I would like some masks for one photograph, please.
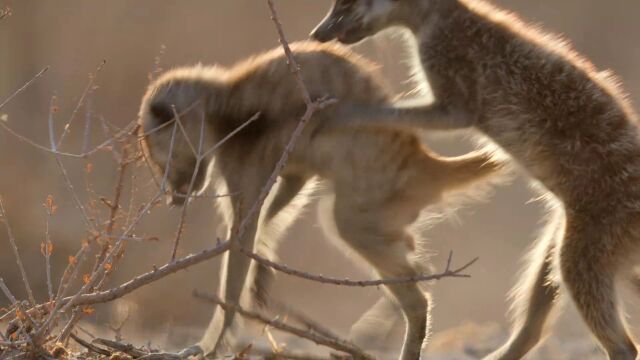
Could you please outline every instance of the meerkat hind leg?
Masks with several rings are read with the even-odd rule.
[[[387,295],[383,296],[356,321],[352,326],[349,333],[349,338],[361,347],[366,348],[384,349],[388,346],[385,343],[400,319],[402,318],[399,306],[391,299]]]
[[[520,359],[539,342],[542,337],[545,325],[559,294],[559,285],[551,278],[553,269],[555,247],[563,234],[564,216],[559,210],[547,225],[546,230],[528,256],[529,263],[528,270],[522,275],[519,283],[513,291],[514,302],[515,330],[508,342],[500,348],[486,357],[485,360],[497,360]]]
[[[612,236],[620,236],[618,231],[605,231],[596,224],[588,223],[579,219],[573,220],[569,219],[559,256],[562,279],[583,319],[607,354],[609,359],[622,360],[635,360],[637,356],[637,350],[629,335],[620,311],[615,285],[618,268],[622,262],[620,257],[625,255],[614,246],[613,248],[594,251],[593,244],[601,244],[603,240],[613,241]],[[607,251],[608,255],[601,252]]]
[[[411,241],[410,235],[401,229],[395,230],[384,229],[383,213],[373,209],[368,213],[354,207],[342,203],[338,195],[334,204],[334,215],[339,234],[355,251],[373,266],[382,278],[392,278],[409,277],[418,275],[417,271],[413,268],[409,260],[413,251],[410,245]],[[416,283],[386,285],[387,290],[397,301],[405,317],[407,323],[405,337],[400,360],[420,360],[421,349],[428,332],[428,312],[429,302],[427,297]]]

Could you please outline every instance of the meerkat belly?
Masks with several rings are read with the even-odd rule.
[[[407,183],[415,179],[418,174],[417,166],[420,164],[422,153],[418,140],[410,134],[386,130],[360,129],[356,131],[334,131],[317,137],[309,149],[309,164],[321,178],[330,183],[336,194],[345,193],[363,207],[372,206],[402,195]]]

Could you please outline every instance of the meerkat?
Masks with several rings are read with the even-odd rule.
[[[400,26],[408,29],[414,36],[418,66],[429,81],[435,100],[428,105],[371,109],[357,113],[362,122],[414,125],[428,128],[436,126],[465,127],[472,124],[508,154],[537,184],[552,210],[549,225],[531,252],[527,268],[514,291],[514,331],[509,341],[487,359],[520,359],[542,339],[543,329],[562,286],[567,290],[585,322],[610,359],[636,359],[637,352],[621,313],[616,288],[617,280],[629,277],[640,242],[640,141],[637,116],[615,78],[608,72],[601,72],[563,40],[525,23],[513,14],[482,0],[336,0],[329,14],[310,35],[321,42],[336,39],[343,43],[355,43],[386,28]],[[456,115],[448,121],[440,122],[447,113]]]
[[[505,167],[488,154],[476,152],[457,157],[441,157],[429,150],[412,130],[341,126],[336,114],[344,104],[391,104],[391,97],[374,64],[341,46],[303,42],[291,44],[296,60],[303,69],[302,76],[313,99],[328,96],[337,99],[337,103],[316,113],[306,127],[290,157],[274,197],[258,220],[252,221],[239,241],[241,247],[252,250],[272,246],[273,239],[263,235],[268,227],[278,227],[279,216],[312,177],[318,177],[330,190],[330,216],[339,236],[384,279],[419,275],[424,269],[416,250],[417,240],[408,228],[423,209],[441,201],[444,195],[489,183]],[[290,73],[282,49],[278,49],[255,56],[228,68],[217,66],[199,66],[170,70],[150,85],[141,105],[140,120],[145,151],[162,173],[171,159],[167,176],[173,199],[179,202],[183,199],[193,173],[197,170],[194,193],[211,183],[219,192],[232,194],[222,206],[229,224],[229,234],[236,234],[245,214],[254,203],[284,150],[286,144],[305,109],[305,104]],[[401,360],[419,359],[422,344],[428,332],[428,298],[417,283],[386,286],[387,293],[403,312],[407,325]],[[243,289],[260,280],[259,269],[250,272],[250,259],[234,248],[226,255],[222,276],[221,297],[231,303],[238,303]],[[218,309],[198,348],[203,353],[215,352],[233,320],[234,314]],[[214,146],[256,113],[259,118],[228,139],[195,170],[196,158],[187,139],[196,144],[203,128],[203,149]],[[175,112],[185,132],[174,135],[169,122],[174,121]],[[283,220],[290,222],[294,214]]]

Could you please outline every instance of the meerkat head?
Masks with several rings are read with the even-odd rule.
[[[198,194],[205,190],[208,182],[207,169],[212,157],[210,156],[202,157],[214,143],[211,132],[210,119],[207,108],[212,96],[212,85],[192,75],[193,69],[178,69],[170,72],[151,84],[143,100],[139,115],[142,148],[146,156],[154,166],[158,177],[166,182],[168,193],[168,203],[172,205],[182,205],[190,194]]]
[[[433,0],[418,1],[414,0],[335,0],[328,14],[310,34],[311,38],[321,42],[325,42],[336,39],[342,43],[349,44],[357,43],[365,38],[389,27],[403,25],[407,19],[410,10],[417,11],[416,6],[421,8]]]
[[[325,42],[336,39],[340,42],[346,44],[356,43],[385,29],[396,26],[403,26],[416,31],[424,24],[426,17],[435,12],[434,8],[456,4],[459,0],[333,0],[333,5],[328,14],[315,29],[311,32],[310,37],[315,40]]]

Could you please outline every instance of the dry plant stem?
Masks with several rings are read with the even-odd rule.
[[[70,336],[73,340],[90,351],[91,352],[102,355],[107,356],[111,356],[113,352],[107,351],[109,350],[102,349],[82,339],[76,335],[72,333],[71,332]]]
[[[209,155],[215,151],[224,144],[231,138],[241,131],[250,124],[259,118],[261,114],[259,111],[250,118],[231,132],[212,147],[206,151],[201,155],[201,158],[205,158]]]
[[[172,110],[177,123],[180,127],[183,133],[183,134],[197,159],[191,179],[188,188],[186,195],[188,196],[193,193],[195,181],[199,172],[201,163],[203,159],[201,155],[204,142],[205,122],[204,112],[201,115],[201,123],[199,136],[198,149],[196,150],[193,146],[186,131],[182,125],[180,120],[180,116],[177,112],[174,106],[172,106]],[[184,226],[187,214],[187,210],[190,204],[191,198],[187,197],[183,206],[179,224],[175,239],[171,257],[171,262],[175,261],[180,241],[184,231]]]
[[[281,314],[278,315],[286,316],[299,323],[305,326],[309,330],[329,338],[339,338],[339,336],[317,322],[311,319],[304,314],[283,303],[278,302],[274,299],[270,299],[268,307],[273,310]]]
[[[120,251],[124,242],[121,237],[114,245],[98,267],[97,271],[93,272],[89,280],[83,285],[79,291],[66,302],[62,308],[60,308],[60,303],[56,304],[56,311],[52,312],[47,322],[48,325],[58,312],[65,312],[72,307],[78,305],[76,302],[79,297],[87,292],[88,290],[93,288],[97,281],[102,279],[106,271],[107,265],[113,263],[113,260]],[[154,198],[143,207],[133,222],[123,233],[122,237],[128,236],[145,214],[153,205],[158,198],[162,195],[163,191],[159,191]],[[175,136],[177,128],[177,124],[174,124],[170,146],[170,156],[164,176],[162,186],[164,189],[168,176],[168,171],[170,167],[171,159],[173,152],[173,148],[175,141]]]
[[[86,226],[92,233],[96,233],[95,227],[88,215],[84,206],[79,198],[64,166],[57,152],[57,145],[55,139],[53,120],[54,109],[54,97],[52,97],[50,107],[48,120],[49,130],[49,134],[51,149],[55,154],[55,160],[62,175],[66,186],[68,190],[71,194],[76,206],[80,211]]]
[[[91,101],[90,97],[87,101],[85,116],[85,123],[83,140],[82,151],[83,153],[88,151],[90,145],[92,122],[92,110]]]
[[[105,149],[110,146],[114,139],[118,139],[126,135],[132,128],[136,126],[135,121],[131,122],[122,132],[98,145],[89,151],[79,154],[60,151],[54,151],[50,148],[39,144],[32,140],[18,133],[14,130],[7,126],[5,122],[0,121],[0,127],[19,140],[28,144],[35,148],[48,153],[71,158],[85,158]]]
[[[50,235],[50,224],[52,213],[50,209],[47,209],[47,218],[45,224],[45,239],[44,252],[46,271],[47,286],[49,301],[52,302],[54,298],[53,291],[53,286],[51,274],[51,266],[50,259],[51,255],[52,243]]]
[[[445,269],[442,273],[427,275],[423,275],[401,278],[393,278],[373,280],[351,280],[347,278],[342,279],[327,277],[321,275],[317,275],[290,268],[288,266],[274,262],[245,249],[240,249],[244,254],[262,265],[272,268],[285,274],[304,279],[321,283],[343,286],[360,287],[366,287],[396,284],[402,284],[429,281],[438,280],[448,277],[455,278],[469,278],[470,275],[462,273],[468,268],[476,262],[479,258],[476,258],[457,269],[451,269],[451,253]]]
[[[276,10],[273,4],[272,0],[267,0],[268,5],[271,12],[271,17],[276,27],[279,36],[279,40],[285,52],[290,70],[295,77],[297,85],[301,93],[306,106],[306,110],[292,134],[289,141],[284,150],[282,155],[257,199],[249,210],[239,227],[237,234],[239,239],[244,233],[246,228],[258,214],[263,205],[265,200],[276,181],[279,175],[286,165],[290,154],[293,150],[306,125],[315,112],[326,105],[323,101],[317,102],[312,101],[308,91],[301,76],[300,69],[287,42],[282,26],[278,19]]]
[[[69,286],[77,277],[78,272],[84,261],[87,250],[84,244],[79,251],[74,264],[69,265],[74,267],[70,276],[66,282],[61,282],[58,296],[55,301],[53,310],[50,311],[49,315],[36,334],[36,338],[43,338],[47,333],[52,323],[54,323],[57,317],[65,304],[62,300],[66,295],[70,287]]]
[[[72,331],[75,326],[79,321],[81,317],[81,312],[79,308],[75,308],[72,312],[71,317],[67,323],[63,328],[56,341],[58,343],[66,343],[67,340]]]
[[[344,352],[350,354],[356,359],[368,359],[366,360],[376,359],[374,357],[365,353],[356,346],[342,339],[331,339],[321,335],[312,332],[297,328],[275,319],[270,319],[258,313],[246,310],[237,305],[225,303],[216,296],[203,294],[196,292],[198,297],[207,299],[211,302],[220,306],[225,311],[236,312],[246,318],[258,321],[277,329],[294,335],[311,341],[319,345],[326,346],[338,351]]]
[[[0,341],[0,346],[9,347],[11,348],[29,343],[28,341],[24,340],[19,340],[21,341],[16,341],[12,342],[8,341]]]
[[[108,145],[111,150],[111,152],[115,161],[118,162],[120,161],[120,155],[115,146],[115,142],[116,140],[115,136],[112,135],[109,125],[108,121],[106,120],[104,116],[100,116],[100,123],[104,134],[107,139],[110,139]],[[119,131],[115,132],[118,133],[122,133]],[[133,128],[137,128],[137,126]]]
[[[126,354],[131,356],[135,358],[139,358],[148,355],[148,353],[144,351],[137,348],[130,344],[124,344],[118,341],[114,341],[106,339],[98,338],[92,342],[99,344]]]
[[[110,302],[126,295],[140,288],[174,273],[219,256],[230,249],[230,242],[226,241],[212,249],[203,251],[197,254],[192,254],[138,276],[119,286],[111,289],[94,293],[81,295],[75,301],[76,306]],[[69,302],[70,298],[61,300],[63,302]]]
[[[0,278],[0,289],[5,295],[12,305],[23,314],[28,325],[35,329],[37,328],[35,322],[28,312],[25,311],[21,304],[15,297],[11,292],[6,285],[3,278]]]
[[[5,210],[2,198],[0,198],[0,221],[4,222],[7,231],[7,235],[17,263],[19,269],[21,273],[23,283],[25,287],[31,306],[35,306],[36,302],[23,264],[21,259],[15,239],[8,219]]]
[[[48,70],[49,70],[50,66],[47,66],[44,68],[39,72],[30,80],[8,97],[1,103],[0,104],[0,109],[1,109],[14,98],[25,90],[31,85]]]
[[[62,299],[65,295],[69,284],[73,282],[77,276],[78,270],[78,263],[84,260],[84,256],[87,249],[83,245],[73,258],[77,262],[70,261],[67,266],[60,281],[54,302],[56,304],[58,304],[60,299]]]
[[[212,249],[206,250],[196,254],[192,254],[153,270],[144,274],[140,275],[117,287],[108,290],[87,294],[83,294],[76,297],[67,297],[56,301],[56,305],[60,307],[67,305],[73,300],[74,306],[90,305],[110,302],[120,298],[138,289],[161,279],[169,275],[214,258],[224,253],[230,249],[230,241],[225,241]],[[35,310],[44,310],[49,304],[36,306]],[[9,316],[14,312],[9,312],[1,317],[0,321]],[[51,321],[52,320],[46,320],[45,325]]]
[[[94,87],[95,79],[97,75],[103,68],[106,63],[106,60],[103,60],[97,69],[95,75],[90,73],[89,77],[89,81],[82,94],[68,121],[65,126],[63,132],[60,137],[57,144],[56,148],[60,147],[69,131],[77,113],[84,103],[86,98],[93,91]]]
[[[109,210],[109,218],[105,233],[107,240],[103,245],[94,265],[92,272],[95,272],[104,259],[109,249],[111,237],[115,226],[117,216],[121,201],[125,178],[125,173],[127,168],[130,163],[127,158],[127,151],[125,146],[119,162],[117,173],[117,178],[114,193],[113,202],[108,204]]]

